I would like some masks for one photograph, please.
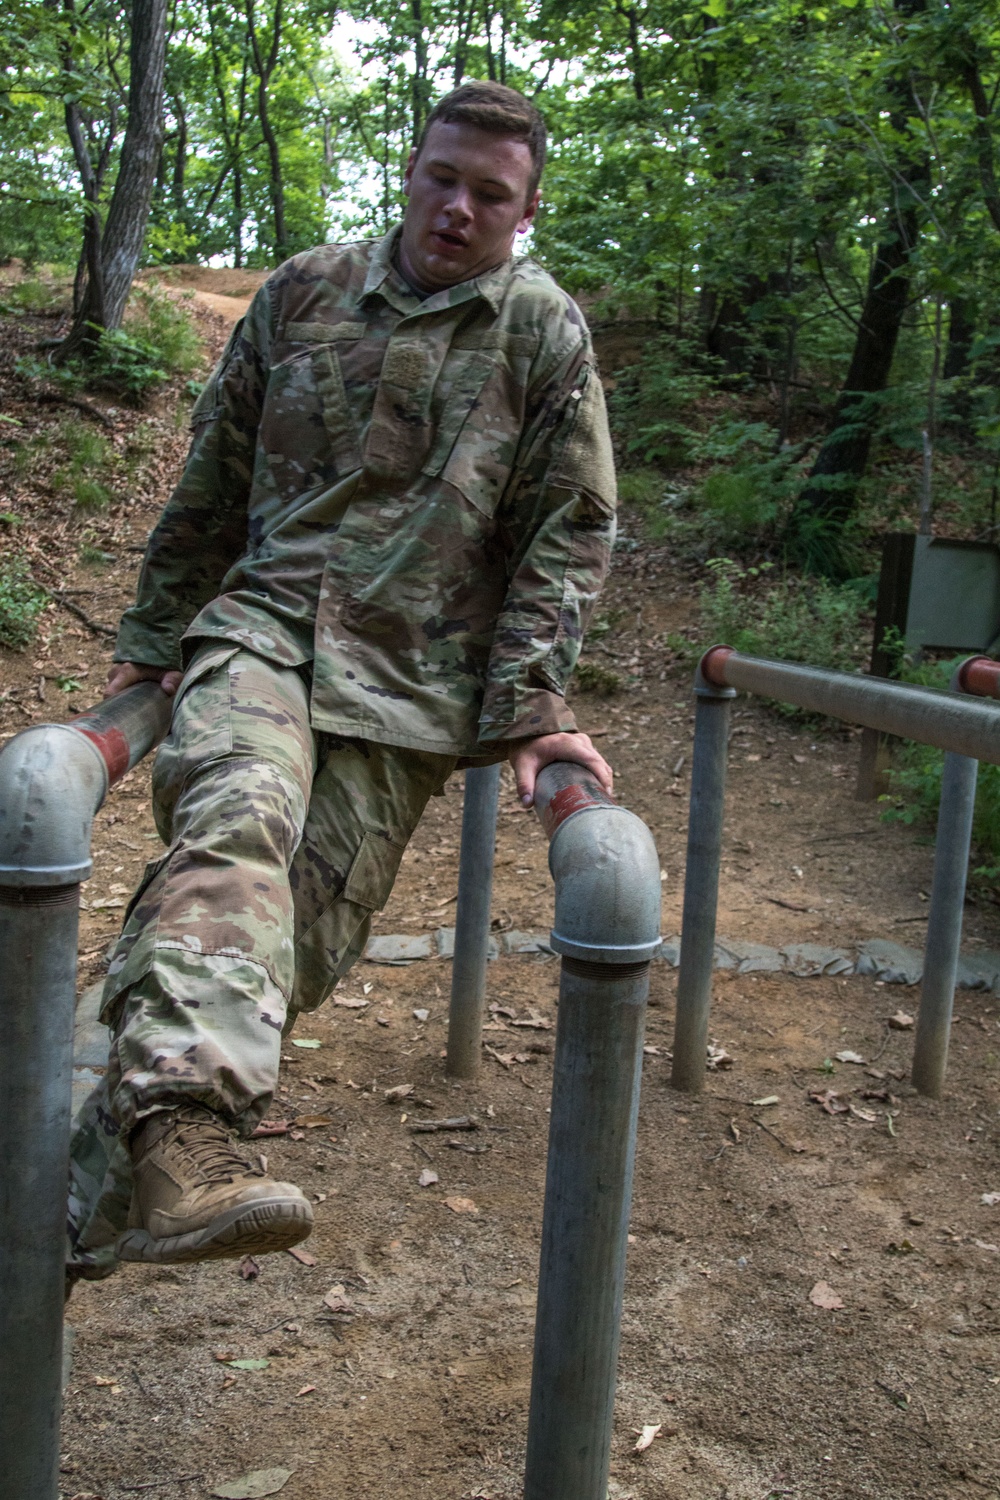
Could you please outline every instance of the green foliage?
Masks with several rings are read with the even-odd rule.
[[[692,420],[695,404],[714,389],[712,374],[698,354],[685,342],[662,338],[651,347],[641,363],[626,368],[619,373],[610,404],[612,419],[623,435],[626,452],[646,465],[656,464],[666,469],[683,467],[691,461],[697,426]]]
[[[52,481],[54,489],[59,493],[71,496],[76,509],[83,513],[96,513],[107,509],[113,497],[112,492],[101,476],[106,476],[113,462],[114,450],[109,440],[84,422],[72,420],[60,425],[58,440],[66,455],[66,462],[54,472]]]
[[[611,697],[622,687],[622,679],[615,671],[590,661],[579,661],[573,675],[573,683],[582,692],[601,697]]]
[[[790,512],[802,478],[797,462],[802,447],[779,443],[777,433],[765,423],[725,418],[715,423],[697,446],[698,457],[714,460],[713,467],[701,482],[699,496],[705,510],[715,524],[713,529],[722,543],[739,548],[755,546],[774,539]]]
[[[177,375],[187,375],[199,365],[201,358],[199,338],[190,317],[161,287],[154,283],[134,288],[124,327],[104,331],[94,352],[87,363],[88,384],[111,390],[136,403]]]
[[[824,579],[774,573],[770,564],[746,568],[729,558],[714,558],[707,563],[713,579],[701,594],[701,635],[704,648],[714,643],[726,643],[747,654],[843,671],[859,670],[870,642],[865,609],[858,590],[848,585],[835,586]]]
[[[889,772],[890,794],[883,798],[885,820],[933,827],[937,818],[945,753],[933,747],[904,740],[894,747]],[[979,768],[972,838],[988,864],[975,872],[995,880],[1000,875],[1000,767],[983,762]],[[899,680],[926,687],[948,689],[962,656],[946,660],[915,662],[908,656],[897,633],[896,639],[885,638],[888,655],[895,658],[893,674]]]
[[[47,595],[32,577],[27,559],[22,553],[16,553],[0,560],[0,646],[12,649],[22,649],[31,643],[36,633],[38,617],[47,602]]]
[[[0,285],[0,313],[15,315],[57,316],[67,311],[68,306],[65,282],[61,283],[35,277]]]

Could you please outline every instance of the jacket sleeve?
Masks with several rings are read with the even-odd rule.
[[[518,739],[577,729],[574,717],[565,702],[566,686],[576,664],[586,628],[607,573],[615,531],[616,487],[612,448],[602,387],[588,342],[566,359],[561,370],[548,385],[539,410],[524,436],[518,466],[501,519],[510,536],[509,584],[493,640],[479,730],[480,742]]]
[[[149,537],[134,605],[123,614],[113,658],[169,668],[181,667],[181,636],[202,607],[214,597],[226,572],[247,547],[248,509],[257,432],[266,384],[273,320],[269,285],[259,290],[245,318],[236,325],[221,359],[196,404],[192,416],[193,439],[182,477]]]

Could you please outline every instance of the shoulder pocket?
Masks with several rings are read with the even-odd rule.
[[[571,394],[569,405],[577,407],[575,413],[568,413],[569,431],[561,452],[555,459],[549,477],[551,485],[585,492],[596,500],[602,510],[609,514],[615,511],[617,491],[612,445],[603,390],[597,370],[591,365],[585,385]]]

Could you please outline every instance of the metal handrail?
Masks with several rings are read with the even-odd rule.
[[[538,776],[533,806],[550,840],[549,863],[555,886],[555,921],[549,944],[562,959],[542,1234],[524,1494],[525,1500],[606,1500],[650,964],[658,949],[661,894],[658,853],[646,824],[607,795],[584,766],[563,762],[546,766]],[[481,1047],[498,770],[467,771],[448,1056],[462,1077],[473,1075]]]
[[[962,664],[947,691],[748,656],[722,644],[704,653],[695,676],[695,736],[672,1084],[685,1091],[699,1091],[704,1081],[712,979],[730,706],[738,689],[945,750],[945,757],[920,1009],[916,1033],[912,1081],[920,1092],[937,1098],[943,1089],[959,949],[978,760],[1000,765],[1000,708],[965,695],[971,693],[1000,697],[1000,665],[978,656]]]
[[[65,724],[35,726],[18,733],[0,752],[0,1030],[5,1042],[0,1051],[0,1322],[0,1500],[57,1500],[67,1191],[80,882],[92,872],[90,845],[93,819],[111,787],[163,737],[170,720],[170,701],[156,684],[144,682]]]

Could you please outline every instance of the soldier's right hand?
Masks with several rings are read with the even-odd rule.
[[[183,675],[181,671],[133,662],[113,663],[109,671],[103,697],[106,699],[112,697],[141,681],[158,681],[165,694],[171,697],[175,694]]]

